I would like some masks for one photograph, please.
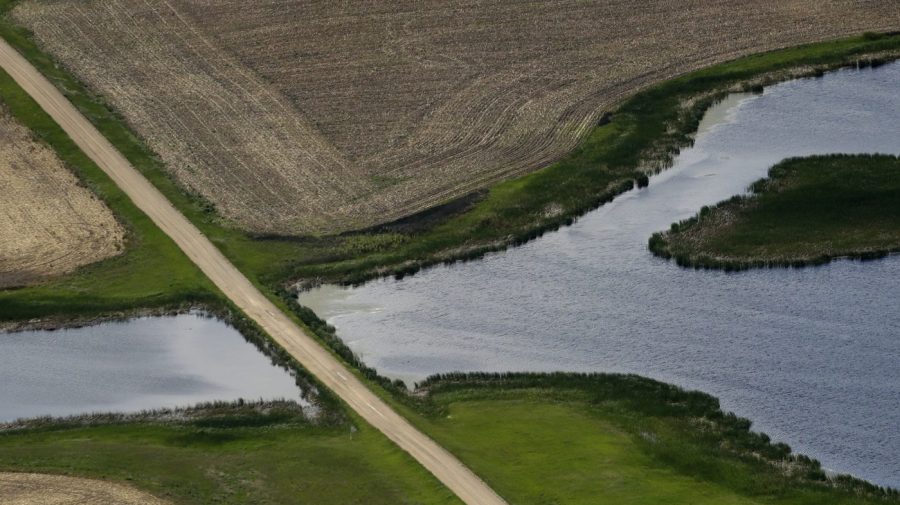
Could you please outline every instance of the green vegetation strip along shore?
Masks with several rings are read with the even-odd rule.
[[[739,270],[754,267],[795,267],[825,263],[840,257],[867,259],[878,258],[900,250],[900,158],[888,155],[831,155],[786,160],[771,168],[768,177],[755,182],[750,188],[751,194],[738,196],[711,207],[704,207],[697,216],[672,225],[670,231],[653,234],[649,242],[649,249],[658,256],[675,259],[682,266]]]
[[[898,494],[846,476],[828,480],[817,462],[791,453],[788,447],[749,430],[750,421],[722,412],[715,398],[640,377],[624,375],[536,374],[459,374],[428,379],[416,407],[408,415],[447,446],[515,504],[567,503],[572,504],[616,503],[845,504],[899,503]],[[398,461],[398,454],[363,426],[359,431],[308,422],[293,406],[278,404],[213,405],[199,411],[154,413],[127,419],[116,416],[32,421],[0,433],[0,469],[66,473],[123,480],[178,503],[450,503],[453,497]]]

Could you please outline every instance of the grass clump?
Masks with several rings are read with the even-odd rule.
[[[737,270],[755,267],[796,267],[822,264],[837,258],[875,259],[900,250],[900,158],[888,155],[830,155],[785,160],[771,168],[768,177],[751,184],[749,195],[738,196],[711,207],[705,207],[694,217],[673,225],[669,231],[655,234],[649,240],[650,250],[658,256],[675,259],[679,265],[701,268],[718,268]]]

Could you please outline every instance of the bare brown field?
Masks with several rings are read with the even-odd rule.
[[[31,132],[0,110],[0,288],[28,284],[46,277],[69,272],[80,266],[118,254],[123,250],[124,231],[108,208],[87,189],[81,186],[78,180],[64,165],[50,148],[32,139]]]
[[[151,495],[124,485],[98,480],[55,475],[28,473],[0,473],[0,490],[5,505],[166,505],[168,502],[156,498]]]
[[[541,168],[571,150],[603,112],[637,90],[670,77],[747,54],[864,32],[900,29],[900,0],[646,0],[511,2],[378,0],[372,2],[128,0],[26,0],[14,9],[13,18],[33,31],[40,44],[119,110],[182,184],[214,203],[222,216],[252,232],[286,234],[337,232],[398,219],[503,179]]]

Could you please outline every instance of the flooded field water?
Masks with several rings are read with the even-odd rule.
[[[787,157],[824,153],[900,153],[900,63],[873,69],[849,69],[769,87],[759,96],[735,95],[709,112],[693,147],[679,154],[674,167],[652,178],[649,188],[631,191],[566,228],[519,247],[473,262],[433,268],[402,280],[384,279],[351,289],[326,286],[300,295],[300,301],[336,326],[340,337],[382,374],[412,381],[440,371],[596,371],[636,373],[714,394],[726,408],[754,421],[754,428],[822,461],[827,468],[859,476],[880,484],[900,487],[900,288],[900,256],[872,262],[838,261],[826,266],[795,270],[758,270],[734,274],[688,270],[652,256],[646,246],[649,235],[712,204],[742,192],[774,164]]]

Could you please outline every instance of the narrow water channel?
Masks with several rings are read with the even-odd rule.
[[[195,314],[187,314],[171,317],[150,317],[121,322],[110,322],[83,328],[53,331],[30,331],[0,334],[0,422],[8,422],[19,418],[43,416],[63,416],[99,412],[133,412],[164,407],[185,407],[208,401],[257,400],[287,399],[301,402],[301,393],[292,377],[283,369],[275,366],[235,329],[218,320]]]
[[[339,335],[369,364],[388,376],[411,380],[446,371],[602,371],[635,373],[711,393],[721,399],[723,408],[754,420],[754,428],[822,461],[826,468],[859,476],[880,484],[900,487],[900,281],[900,256],[872,262],[840,261],[816,268],[760,270],[731,274],[683,269],[649,254],[646,243],[652,233],[742,191],[783,158],[821,153],[900,153],[900,62],[874,69],[844,69],[819,78],[796,80],[767,88],[762,96],[737,95],[708,111],[694,146],[678,155],[674,167],[652,178],[649,188],[628,192],[570,226],[514,249],[478,261],[430,269],[400,281],[384,279],[356,288],[323,287],[300,295],[300,301],[337,327]]]

